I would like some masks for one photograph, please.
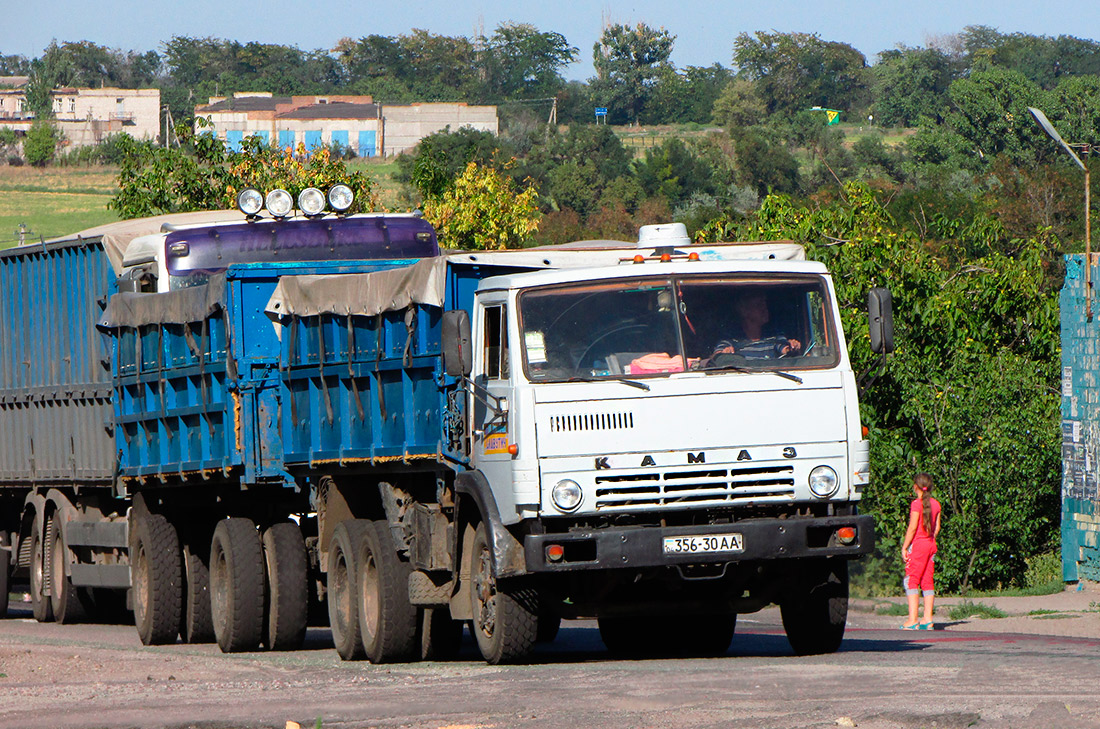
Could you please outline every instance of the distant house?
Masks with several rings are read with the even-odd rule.
[[[84,88],[66,87],[52,91],[54,121],[62,135],[64,144],[73,147],[90,146],[100,143],[110,135],[124,132],[137,139],[157,139],[160,123],[160,90],[153,89]],[[29,77],[21,76],[0,77],[0,128],[10,128],[20,135],[24,135],[36,118],[33,112],[27,107],[25,88]]]
[[[246,92],[227,97],[212,97],[208,104],[195,107],[195,116],[209,121],[211,126],[198,126],[196,131],[210,133],[225,141],[231,150],[239,150],[245,137],[254,136],[266,143],[286,147],[296,147],[301,144],[308,148],[324,145],[350,148],[360,157],[391,156],[412,148],[424,137],[449,126],[454,129],[464,126],[497,133],[498,121],[495,106],[472,106],[462,103],[426,103],[382,106],[368,96],[330,95],[281,97],[265,92]]]

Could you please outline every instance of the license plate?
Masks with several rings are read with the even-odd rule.
[[[663,539],[663,548],[664,554],[696,554],[743,551],[743,536],[739,533],[730,533],[726,534],[702,535],[690,535],[675,537],[667,537]]]

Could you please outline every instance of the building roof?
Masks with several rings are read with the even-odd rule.
[[[0,88],[23,88],[29,81],[29,76],[0,76]]]
[[[330,103],[315,104],[298,108],[279,114],[277,118],[284,119],[376,119],[381,117],[380,108],[376,103],[365,104],[341,102],[328,102]]]
[[[199,107],[195,110],[200,113],[205,112],[240,111],[275,111],[277,105],[286,105],[292,103],[292,97],[256,96],[246,96],[224,99],[218,102]]]

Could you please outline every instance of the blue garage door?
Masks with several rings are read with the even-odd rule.
[[[338,146],[342,150],[346,150],[349,146],[349,133],[345,130],[333,130],[331,137],[331,143],[334,148]]]
[[[251,135],[258,138],[263,146],[268,146],[269,142],[269,136],[270,136],[268,131],[259,131],[255,132]]]
[[[278,135],[279,147],[283,149],[289,148],[293,148],[295,144],[295,134],[293,130],[279,130]]]
[[[357,154],[361,157],[372,157],[376,155],[376,130],[359,131],[358,150]]]
[[[310,150],[323,146],[322,137],[322,132],[319,130],[307,130],[304,134],[305,147]]]
[[[241,131],[228,130],[226,133],[226,143],[229,150],[235,152],[239,152],[241,149],[241,144],[243,137],[243,132]]]

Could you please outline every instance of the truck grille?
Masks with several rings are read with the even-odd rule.
[[[792,501],[794,497],[794,466],[783,465],[774,467],[718,468],[711,467],[695,470],[648,470],[630,474],[601,475],[596,477],[596,510],[678,506],[714,506],[756,503],[779,503]]]

